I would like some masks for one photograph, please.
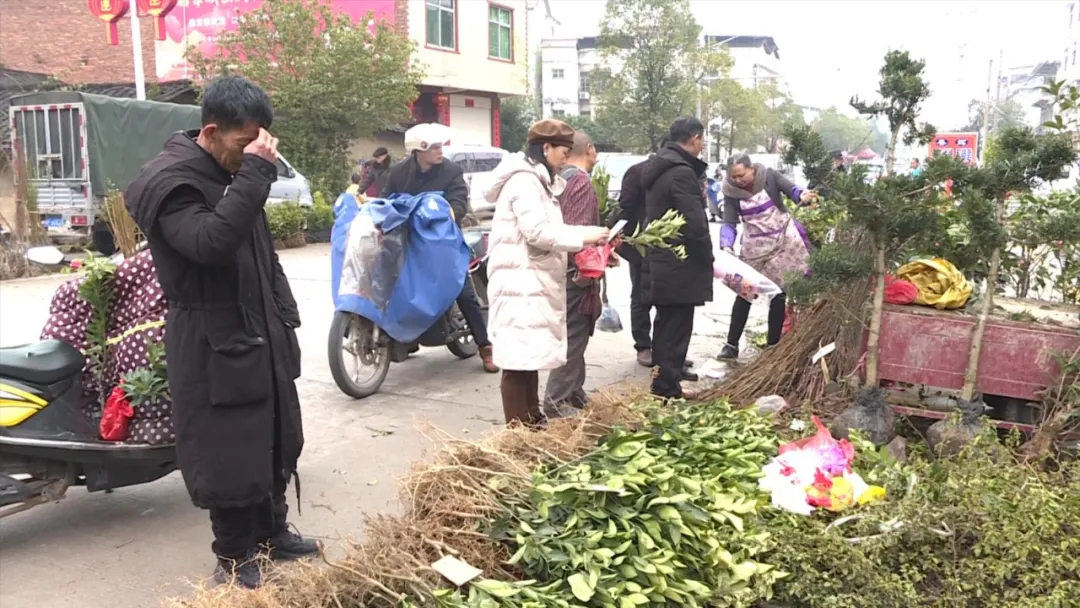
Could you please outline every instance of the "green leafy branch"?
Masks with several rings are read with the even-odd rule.
[[[681,239],[681,231],[686,223],[685,217],[673,209],[669,209],[663,216],[649,223],[643,228],[639,228],[634,235],[623,237],[623,242],[634,246],[640,254],[644,256],[647,248],[667,249],[673,252],[679,260],[685,260],[687,256],[685,246],[671,244]]]

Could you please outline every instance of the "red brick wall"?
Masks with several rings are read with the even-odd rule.
[[[409,32],[408,0],[396,0],[395,5],[395,19],[394,23],[396,31],[401,34],[408,36]]]
[[[105,24],[91,14],[85,0],[0,0],[0,64],[7,68],[52,75],[65,82],[74,84],[93,83],[129,83],[134,81],[133,55],[131,45],[131,26],[127,17],[117,23],[120,43],[113,47],[105,43]],[[148,82],[156,80],[153,23],[148,17],[140,20],[144,71]],[[133,13],[135,1],[131,0]]]

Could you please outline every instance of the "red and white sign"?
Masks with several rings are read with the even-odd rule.
[[[957,133],[941,133],[935,134],[929,145],[929,157],[932,158],[939,154],[946,154],[962,161],[969,165],[976,164],[978,152],[978,142],[979,134],[975,132],[959,132]]]
[[[164,16],[164,35],[156,44],[156,75],[160,82],[176,81],[195,77],[185,57],[187,50],[193,47],[204,56],[211,57],[216,55],[217,42],[222,33],[237,30],[240,16],[262,7],[263,0],[177,0],[175,7]],[[373,21],[384,21],[391,24],[395,22],[395,0],[329,0],[335,11],[349,15],[355,24],[366,20],[369,12],[373,14]]]

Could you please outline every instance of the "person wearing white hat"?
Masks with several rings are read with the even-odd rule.
[[[443,146],[449,144],[452,131],[442,124],[427,123],[417,125],[406,131],[404,138],[407,157],[392,167],[379,195],[382,199],[394,194],[414,195],[426,192],[441,192],[450,205],[455,219],[459,225],[468,213],[468,190],[462,169],[453,162],[443,162]],[[492,346],[487,334],[487,325],[471,280],[467,276],[457,303],[469,326],[478,347],[484,370],[489,373],[497,373],[500,369],[494,364]]]

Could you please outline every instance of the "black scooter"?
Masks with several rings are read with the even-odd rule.
[[[175,445],[156,446],[108,442],[100,439],[98,426],[79,408],[82,395],[82,372],[86,360],[79,350],[64,342],[48,340],[21,347],[0,349],[0,519],[44,503],[62,499],[70,486],[84,486],[92,492],[152,482],[177,469]]]
[[[335,312],[328,337],[328,358],[332,376],[340,390],[354,399],[362,399],[376,393],[385,380],[391,363],[403,362],[421,347],[445,347],[458,358],[465,359],[475,356],[479,350],[472,337],[471,329],[455,303],[439,320],[413,343],[406,344],[395,341],[371,321],[359,315],[342,311]],[[471,280],[485,317],[488,309],[487,286],[487,252],[488,228],[472,227],[463,229],[465,241],[470,249],[469,275],[465,280]],[[349,369],[349,362],[355,366],[355,371]]]
[[[81,409],[82,379],[85,357],[78,349],[62,341],[48,340],[23,346],[0,349],[0,518],[64,497],[69,486],[85,486],[90,493],[156,481],[177,469],[175,446],[118,443],[101,440],[98,426]],[[43,266],[61,266],[69,262],[60,251],[52,247],[31,248],[27,253],[29,262]],[[123,258],[116,253],[115,262]]]

